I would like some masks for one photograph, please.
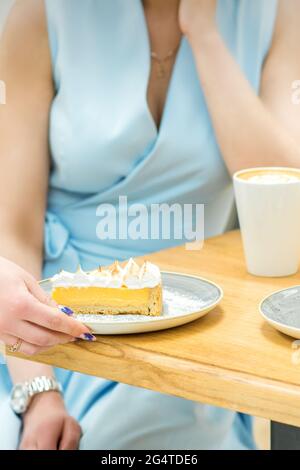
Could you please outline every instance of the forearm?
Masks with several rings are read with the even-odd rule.
[[[34,276],[37,280],[41,279],[42,269],[42,258],[43,254],[42,243],[33,243],[29,241],[29,237],[24,237],[21,235],[16,234],[16,232],[13,228],[9,229],[0,226],[0,256],[1,256],[17,264]]]
[[[34,246],[17,236],[12,232],[2,230],[0,244],[0,255],[18,264],[32,274],[37,279],[41,279],[42,255],[42,248],[39,248],[38,243]],[[7,364],[13,382],[16,383],[23,382],[42,375],[51,376],[54,374],[52,367],[11,357],[7,357]]]
[[[300,163],[300,151],[298,145],[271,113],[254,91],[230,53],[217,30],[213,29],[189,38],[194,55],[201,83],[222,155],[228,168],[231,173],[246,168],[260,166],[285,166],[298,167]]]

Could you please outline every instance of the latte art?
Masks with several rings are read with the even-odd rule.
[[[284,184],[298,182],[300,181],[300,179],[295,176],[290,175],[278,174],[266,174],[262,175],[259,175],[253,176],[247,180],[251,183],[268,184],[266,185],[279,184]]]
[[[300,183],[300,170],[282,169],[269,169],[256,169],[253,170],[242,172],[238,175],[238,178],[248,182],[249,183],[267,185],[276,185],[281,184]]]

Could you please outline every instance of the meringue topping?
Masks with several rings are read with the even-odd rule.
[[[124,269],[124,274],[123,281],[125,285],[129,288],[133,289],[137,289],[142,287],[140,277],[140,268],[136,262],[135,262],[132,257],[128,262]]]
[[[123,269],[117,261],[111,267],[105,268],[101,268],[88,272],[83,271],[81,267],[74,273],[62,271],[51,279],[53,287],[102,287],[117,288],[126,287],[132,289],[153,288],[161,283],[161,276],[159,268],[155,265],[147,261],[146,261],[141,268],[131,257]]]
[[[74,274],[66,271],[64,270],[52,277],[52,284],[56,287],[64,287],[67,285],[71,285],[72,281],[73,283]]]
[[[90,279],[88,275],[85,271],[83,271],[80,265],[79,265],[77,270],[73,278],[73,286],[76,287],[88,287],[90,284]]]
[[[123,282],[124,275],[123,270],[119,264],[117,260],[110,269],[111,277],[110,284],[109,282],[109,287],[119,288],[123,286],[124,283]]]
[[[154,287],[159,284],[161,283],[161,276],[160,269],[155,265],[149,262],[150,261],[145,261],[141,269],[140,276],[141,283],[142,285],[146,285],[148,287]]]
[[[111,281],[112,276],[110,270],[106,270],[101,267],[98,267],[100,268],[94,271],[89,274],[90,276],[91,286],[98,287],[108,287]]]

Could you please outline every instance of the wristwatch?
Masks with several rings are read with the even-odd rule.
[[[14,386],[11,394],[10,405],[12,409],[17,415],[21,415],[26,412],[29,407],[31,401],[33,397],[39,394],[47,392],[54,391],[62,393],[62,387],[60,383],[53,377],[39,376],[41,377],[36,377],[32,380],[27,382],[17,384]]]

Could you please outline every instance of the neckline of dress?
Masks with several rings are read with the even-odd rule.
[[[177,74],[180,59],[184,42],[184,36],[181,38],[176,56],[168,86],[164,105],[159,126],[158,127],[150,109],[147,96],[151,71],[151,50],[150,37],[146,18],[142,0],[138,0],[140,12],[143,33],[144,33],[141,43],[145,50],[146,64],[145,77],[143,77],[145,85],[143,88],[144,92],[144,105],[148,119],[152,128],[153,134],[156,142],[160,139],[164,129],[168,112],[170,106],[174,84]]]

